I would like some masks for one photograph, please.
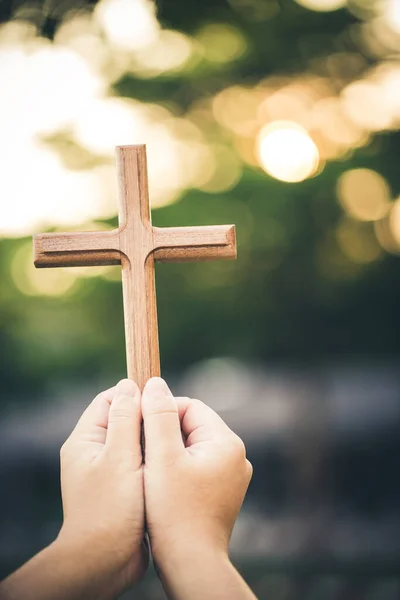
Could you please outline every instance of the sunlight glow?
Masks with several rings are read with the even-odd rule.
[[[146,137],[146,130],[149,125],[146,121],[143,110],[139,103],[123,99],[111,98],[93,100],[84,112],[82,111],[74,126],[74,137],[79,144],[94,154],[106,154],[113,157],[116,145],[141,143]]]
[[[383,16],[386,22],[391,29],[396,32],[400,34],[400,4],[399,0],[387,0],[383,4],[382,8],[383,12]]]
[[[0,162],[3,168],[0,183],[0,192],[4,200],[1,207],[0,234],[17,235],[27,235],[33,230],[58,224],[64,226],[74,226],[85,220],[97,218],[99,210],[99,201],[103,195],[98,180],[91,171],[68,171],[54,153],[37,145],[27,143],[22,146],[0,150]]]
[[[106,34],[107,38],[111,44],[123,50],[134,50],[148,46],[156,41],[160,31],[160,27],[156,17],[156,8],[155,3],[150,0],[101,0],[96,6],[94,15]]]
[[[7,81],[0,96],[0,113],[8,117],[0,121],[0,159],[2,167],[0,182],[0,197],[4,198],[0,223],[0,235],[21,236],[53,226],[76,227],[89,219],[109,218],[117,213],[117,184],[114,156],[115,145],[142,143],[148,144],[150,196],[153,206],[160,206],[176,200],[185,188],[207,183],[212,177],[213,158],[198,128],[186,119],[174,119],[172,112],[164,107],[123,98],[105,96],[119,68],[136,69],[143,73],[158,73],[179,68],[191,57],[192,46],[189,38],[178,32],[161,29],[156,19],[154,4],[145,0],[102,0],[97,6],[94,19],[88,14],[72,15],[56,30],[55,43],[38,36],[34,26],[12,22],[0,26],[0,81]],[[122,36],[118,49],[114,49],[114,27],[129,3],[128,12],[123,14],[127,26],[117,30]],[[106,46],[100,30],[99,21],[113,41],[111,49]],[[141,54],[144,43],[140,36],[145,32],[148,53]],[[126,47],[128,31],[135,37]]]
[[[258,143],[258,152],[260,161],[264,170],[273,177],[288,182],[299,182],[313,175],[317,170],[319,163],[319,153],[315,144],[306,131],[295,123],[287,122],[274,122],[265,127],[259,134]]]
[[[55,33],[54,40],[56,45],[69,48],[82,57],[85,61],[96,72],[101,72],[106,69],[106,65],[110,60],[110,53],[103,36],[100,35],[100,32],[90,13],[77,14],[73,14],[59,25]]]
[[[37,43],[32,50],[27,48],[0,46],[0,81],[7,81],[7,85],[3,87],[0,99],[0,111],[9,117],[0,123],[0,135],[4,127],[13,129],[16,136],[47,134],[68,125],[91,99],[104,90],[104,84],[96,74],[92,73],[80,56],[68,49],[55,47],[43,40]]]

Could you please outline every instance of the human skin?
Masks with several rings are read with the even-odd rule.
[[[61,480],[64,520],[61,530],[56,540],[0,585],[0,598],[8,600],[82,600],[115,598],[139,579],[146,570],[148,562],[148,550],[144,540],[144,510],[142,454],[140,441],[141,431],[140,393],[136,384],[129,380],[122,380],[117,386],[98,395],[84,412],[74,430],[61,449]]]
[[[166,593],[172,600],[223,600],[248,600],[256,598],[229,560],[228,547],[233,527],[243,501],[252,473],[252,467],[247,459],[243,442],[212,409],[200,401],[187,398],[174,398],[164,381],[159,378],[153,378],[146,384],[142,396],[142,410],[146,447],[146,458],[144,468],[144,480],[146,516],[153,554]]]
[[[229,539],[251,477],[252,469],[246,458],[244,444],[209,407],[197,400],[173,397],[165,382],[158,377],[147,381],[142,397],[134,381],[125,380],[95,398],[82,416],[73,432],[61,449],[61,475],[64,523],[56,540],[0,585],[0,598],[4,600],[107,600],[117,597],[141,578],[148,565],[148,555],[144,527],[145,515],[154,560],[167,596],[172,600],[254,600],[255,596],[230,562],[228,552]],[[144,425],[145,456],[143,461],[141,442],[141,421]]]

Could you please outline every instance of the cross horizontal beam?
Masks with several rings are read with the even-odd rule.
[[[70,266],[88,266],[120,264],[126,235],[129,235],[129,230],[123,227],[115,230],[103,232],[87,232],[38,234],[34,236],[34,263],[37,268]],[[152,228],[152,241],[149,253],[154,253],[154,259],[161,262],[178,261],[209,260],[236,257],[236,250],[235,229],[234,225],[217,225],[213,226]]]
[[[117,230],[107,232],[46,233],[34,235],[33,239],[34,255],[34,263],[37,268],[69,266],[88,266],[120,264],[121,258],[119,247],[119,234]]]
[[[209,260],[227,258],[236,258],[236,238],[234,225],[219,225],[214,226],[184,227],[177,227],[161,228],[153,227],[153,232],[154,254],[156,260],[164,262],[173,261],[204,260]]]

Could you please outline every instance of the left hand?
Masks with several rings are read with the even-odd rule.
[[[101,575],[100,588],[112,588],[113,593],[119,594],[136,582],[144,573],[148,565],[148,548],[144,536],[144,509],[143,472],[141,442],[141,421],[140,390],[134,382],[126,379],[121,381],[113,388],[98,395],[85,411],[74,430],[61,449],[61,478],[64,518],[64,522],[56,543],[70,549],[85,565],[89,578],[98,579]]]

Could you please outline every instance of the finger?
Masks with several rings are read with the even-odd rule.
[[[83,439],[86,441],[95,442],[104,444],[106,440],[108,419],[109,411],[112,399],[114,395],[115,386],[97,395],[93,401],[88,406],[80,418],[70,437]]]
[[[140,391],[136,383],[128,379],[124,379],[117,384],[109,412],[106,445],[107,451],[123,456],[133,456],[135,460],[135,466],[139,467],[142,461],[141,444],[140,445],[141,430]]]
[[[180,417],[182,432],[186,439],[186,446],[190,446],[199,443],[219,439],[236,436],[236,435],[216,412],[208,406],[199,400],[180,397],[174,398],[178,406],[178,412]]]
[[[162,459],[168,456],[172,456],[184,449],[182,438],[177,405],[173,396],[167,385],[163,379],[156,377],[149,380],[146,384],[142,394],[142,412],[144,425],[146,461]]]

